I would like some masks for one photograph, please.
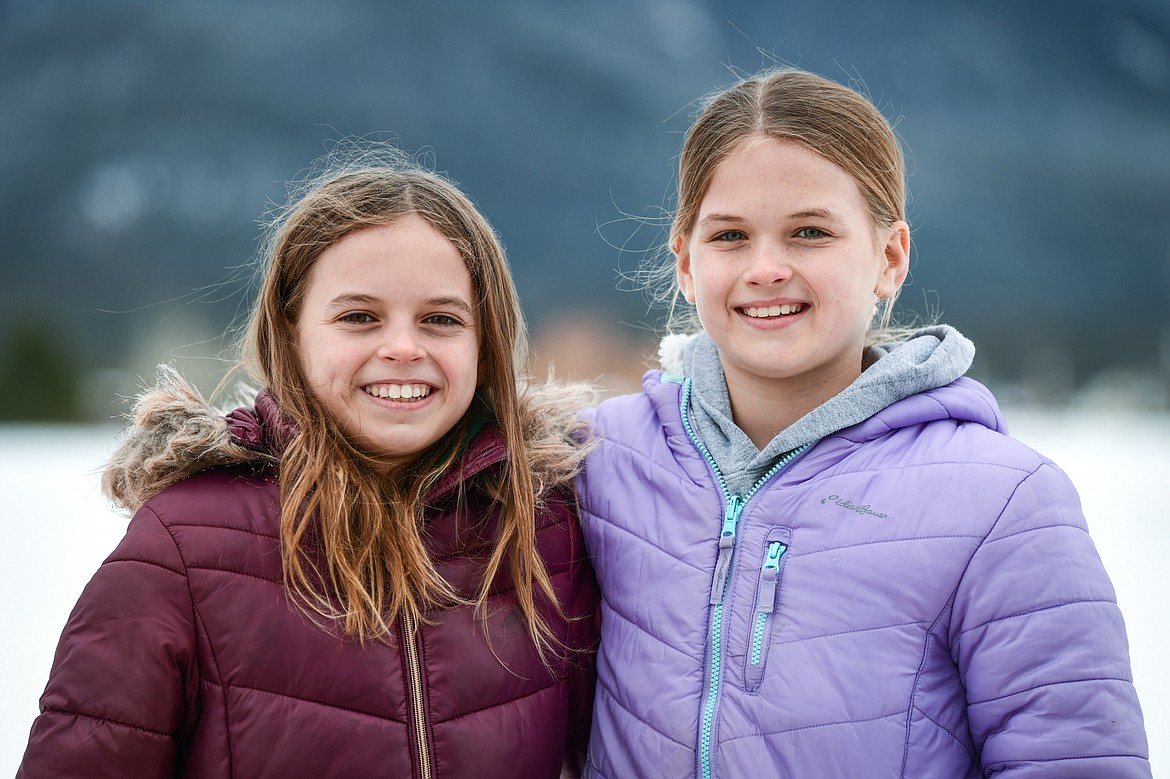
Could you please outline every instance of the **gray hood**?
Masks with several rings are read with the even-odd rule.
[[[794,449],[861,422],[898,401],[915,394],[948,384],[964,375],[972,363],[975,346],[951,326],[939,325],[917,330],[909,340],[869,348],[866,359],[868,366],[850,386],[779,433],[764,449],[759,451],[747,435],[733,421],[729,397],[717,348],[705,331],[689,336],[670,335],[663,339],[659,354],[663,370],[692,379],[691,422],[721,470],[733,494],[744,494],[769,470],[778,458]]]

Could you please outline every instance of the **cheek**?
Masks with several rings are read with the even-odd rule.
[[[850,322],[854,321],[863,322],[868,326],[868,322],[873,313],[876,302],[874,287],[875,279],[861,274],[855,274],[847,278],[839,276],[824,279],[817,289],[817,294],[822,310],[833,313],[835,318]]]
[[[719,299],[725,296],[734,284],[733,280],[720,273],[718,267],[712,262],[698,264],[698,272],[690,274],[687,279],[687,283],[683,291],[688,302],[699,307],[718,305]]]
[[[348,385],[361,364],[361,356],[353,345],[329,339],[327,334],[311,331],[302,334],[297,345],[299,367],[309,389],[317,393],[323,402],[329,399],[324,396],[331,386],[343,384]]]
[[[300,333],[295,344],[296,361],[307,384],[311,387],[319,384],[319,375],[321,370],[320,349],[311,334]]]
[[[459,359],[459,364],[463,373],[462,380],[472,386],[472,391],[482,384],[482,379],[489,366],[488,360],[477,344],[475,349]]]
[[[867,303],[873,302],[879,284],[881,280],[880,267],[880,257],[874,254],[859,251],[855,256],[847,271],[839,274],[836,284],[842,294],[847,294],[853,299],[863,301]]]

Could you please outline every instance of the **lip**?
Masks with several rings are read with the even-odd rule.
[[[808,301],[803,299],[787,298],[774,298],[768,299],[755,300],[735,305],[734,309],[744,309],[753,307],[758,308],[764,308],[773,306],[790,305],[801,305],[806,307],[810,305]]]
[[[418,380],[380,380],[361,384],[358,388],[358,392],[377,407],[398,410],[415,410],[423,408],[431,404],[441,390],[431,382]],[[387,385],[413,385],[429,387],[431,391],[426,395],[414,400],[404,400],[400,398],[381,397],[373,395],[366,391],[366,387],[377,387]]]
[[[786,298],[774,298],[746,303],[732,307],[738,319],[753,329],[769,331],[783,329],[791,326],[802,320],[811,311],[811,304],[806,300]],[[767,308],[785,305],[800,305],[802,310],[798,313],[769,318],[749,317],[745,310],[749,308]]]
[[[435,390],[436,385],[428,380],[414,379],[387,378],[377,380],[361,382],[359,386],[362,388],[389,385],[417,385],[430,387]]]

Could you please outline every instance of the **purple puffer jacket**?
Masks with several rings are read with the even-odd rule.
[[[1007,436],[996,403],[985,387],[967,379],[897,402],[866,421],[829,436],[800,452],[748,496],[727,496],[683,416],[690,383],[672,383],[655,371],[646,375],[643,392],[602,404],[594,419],[600,441],[578,483],[586,539],[602,589],[602,643],[598,658],[598,685],[586,776],[631,779],[639,777],[931,777],[1149,777],[1147,746],[1139,703],[1132,684],[1126,635],[1110,582],[1089,537],[1074,488],[1054,464]]]
[[[360,644],[317,626],[289,602],[282,584],[276,468],[244,463],[192,475],[147,501],[133,518],[125,538],[88,584],[64,631],[18,777],[196,777],[272,779],[343,777],[558,777],[565,758],[584,750],[592,692],[597,594],[570,499],[553,493],[537,519],[537,543],[569,622],[544,605],[543,616],[571,655],[549,669],[542,664],[523,626],[509,577],[502,575],[487,601],[487,630],[472,606],[445,609],[411,641],[398,623],[389,641]],[[483,475],[506,464],[506,450],[490,427],[473,440],[461,464],[428,497],[427,543],[441,573],[463,596],[474,598],[496,535],[496,517],[488,497],[475,486]],[[236,413],[231,420],[236,442],[262,448],[283,434],[273,415]],[[274,408],[262,394],[257,408]]]

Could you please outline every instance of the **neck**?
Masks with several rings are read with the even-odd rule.
[[[734,421],[759,450],[763,450],[776,436],[798,420],[848,387],[861,374],[862,364],[860,353],[856,363],[823,375],[788,378],[769,378],[740,372],[724,363],[724,372]]]

